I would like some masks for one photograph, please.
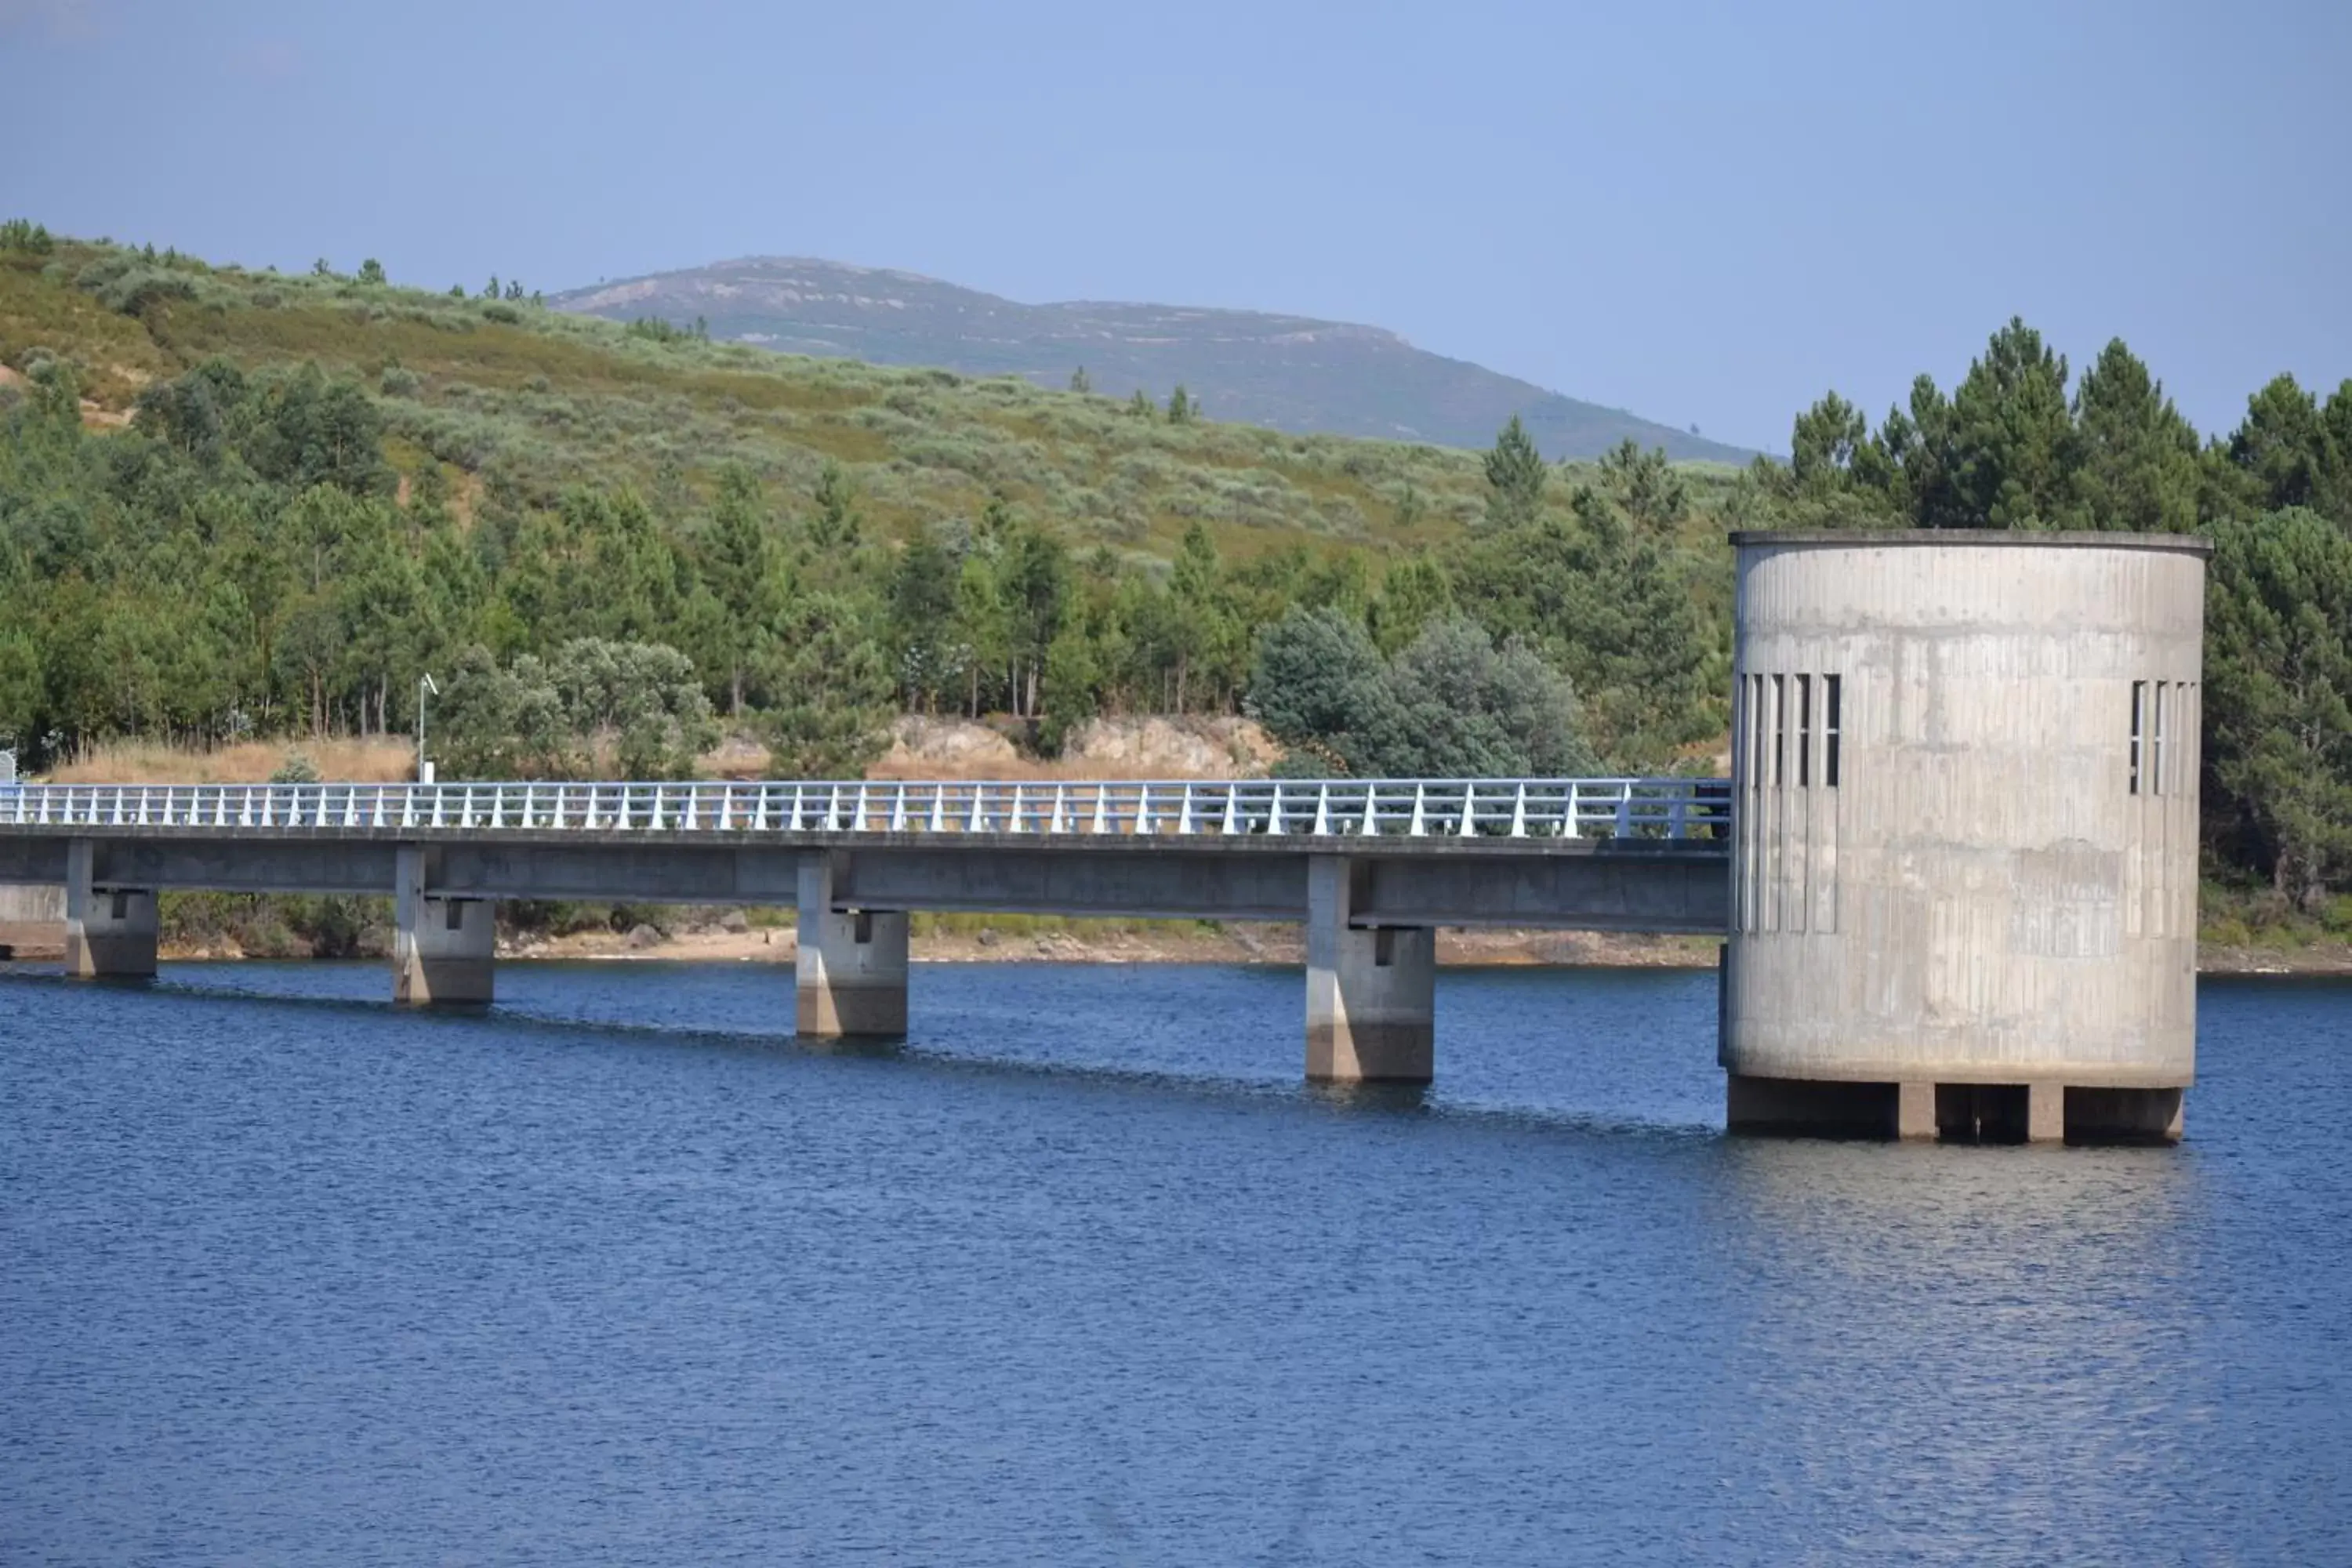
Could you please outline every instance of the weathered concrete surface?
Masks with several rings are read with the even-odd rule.
[[[1434,933],[1431,929],[1355,923],[1362,916],[1358,903],[1373,868],[1367,863],[1339,856],[1316,856],[1307,867],[1307,1078],[1316,1083],[1427,1084],[1433,1072]]]
[[[801,857],[794,901],[798,915],[795,1015],[798,1034],[814,1037],[888,1037],[905,1035],[908,1022],[908,918],[904,911],[843,907],[843,858],[837,852],[818,851]]]
[[[435,852],[418,845],[400,847],[395,857],[394,968],[394,999],[398,1005],[481,1005],[493,1001],[495,978],[495,906],[486,900],[438,898],[426,890],[436,880]]]
[[[1306,914],[1305,855],[1229,854],[1212,848],[1175,853],[1083,847],[1013,847],[973,853],[933,843],[921,848],[860,850],[843,862],[840,897],[883,908],[1181,919],[1298,920]]]
[[[395,883],[394,858],[404,843],[434,850],[433,894],[466,898],[793,905],[803,858],[813,848],[834,853],[836,900],[876,909],[1296,922],[1307,918],[1307,862],[1315,853],[1343,852],[1363,863],[1359,919],[1387,925],[1712,933],[1725,929],[1727,848],[1716,843],[1604,839],[1381,838],[1311,849],[1297,837],[1171,837],[981,834],[947,836],[625,831],[412,830],[397,837],[366,829],[110,828],[94,841],[100,879],[143,887],[380,895]],[[0,875],[35,879],[53,859],[61,879],[65,840],[37,827],[0,829]]]
[[[62,922],[65,918],[65,896],[62,883],[52,885],[0,885],[0,922],[19,923]]]
[[[2026,1137],[2030,1142],[2062,1142],[2065,1136],[2065,1113],[2068,1091],[2063,1085],[2047,1082],[2027,1084],[2028,1110]]]
[[[1937,1086],[1931,1082],[1910,1081],[1895,1085],[1896,1093],[1895,1136],[1905,1141],[1930,1141],[1938,1136]]]
[[[1738,535],[1733,929],[1719,1059],[1734,1076],[1792,1080],[2034,1086],[2024,1107],[2029,1133],[2049,1135],[2048,1092],[2067,1088],[2179,1088],[2193,1079],[2197,781],[2205,545],[2192,539],[2103,535]],[[1829,780],[1827,678],[1840,679],[1838,777]],[[2135,684],[2142,705],[2139,790],[2132,788]],[[2164,687],[2161,752],[2154,695]]]
[[[68,843],[65,886],[65,972],[74,978],[146,978],[156,973],[158,909],[153,889],[113,885],[99,878],[97,846],[86,838]]]
[[[100,881],[159,889],[200,889],[227,891],[365,895],[383,896],[394,889],[396,843],[390,840],[253,837],[225,838],[195,837],[132,836],[129,830],[110,829],[91,837],[94,873]]]
[[[20,885],[0,884],[0,960],[61,954],[64,944],[66,901],[63,885]]]
[[[1408,858],[1367,854],[1355,918],[1378,924],[1539,928],[1570,920],[1577,929],[1711,935],[1727,930],[1730,889],[1724,851],[1711,843],[1620,842],[1605,852],[1574,855]]]
[[[60,833],[29,834],[12,828],[0,828],[0,884],[40,884],[62,888],[67,876],[68,847],[71,836]]]

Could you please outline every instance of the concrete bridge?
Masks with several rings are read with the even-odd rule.
[[[906,912],[928,909],[1304,921],[1307,931],[1307,1071],[1315,1079],[1426,1081],[1432,1074],[1434,927],[1507,925],[1724,935],[1717,1047],[1731,1127],[1976,1139],[2178,1138],[2194,1071],[2204,541],[2113,533],[1857,532],[1738,534],[1730,780],[1265,781],[1245,784],[291,786],[188,790],[0,788],[0,879],[66,886],[69,967],[81,975],[152,972],[157,889],[187,887],[397,894],[396,996],[404,1001],[488,1000],[493,981],[489,902],[502,897],[795,904],[801,914],[798,1023],[807,1034],[899,1033],[905,1026]]]
[[[1306,1072],[1312,1080],[1428,1082],[1433,1067],[1434,928],[1447,925],[1724,934],[1730,914],[1729,782],[1689,779],[1006,783],[530,784],[0,786],[0,881],[64,885],[68,973],[91,978],[155,973],[158,892],[171,889],[394,897],[394,997],[402,1004],[486,1004],[494,993],[494,902],[505,899],[793,906],[799,913],[796,1028],[808,1037],[891,1036],[906,1032],[908,912],[940,910],[1302,922],[1307,927]]]

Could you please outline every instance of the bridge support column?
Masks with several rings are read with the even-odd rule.
[[[908,1020],[908,915],[903,911],[835,909],[835,875],[845,868],[845,858],[829,851],[803,855],[798,868],[796,991],[796,1026],[800,1036],[824,1038],[903,1036]]]
[[[100,886],[95,883],[96,845],[89,839],[75,839],[68,843],[64,952],[66,973],[74,978],[147,978],[156,973],[158,919],[155,890]]]
[[[393,957],[395,1005],[488,1004],[493,998],[495,959],[495,906],[490,900],[438,897],[425,892],[434,856],[425,847],[403,845],[396,853],[395,919]]]
[[[1360,928],[1350,923],[1365,867],[1343,856],[1318,856],[1309,859],[1307,977],[1307,1079],[1311,1082],[1426,1084],[1432,1080],[1433,1067],[1434,931],[1425,928]]]

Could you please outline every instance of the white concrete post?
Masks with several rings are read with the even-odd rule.
[[[425,893],[429,852],[424,846],[400,845],[396,851],[395,915],[393,958],[395,1005],[486,1004],[493,1000],[495,960],[495,906],[490,900],[434,897]]]
[[[1315,856],[1308,862],[1307,1077],[1310,1082],[1426,1084],[1433,1070],[1434,931],[1425,928],[1360,928],[1350,923],[1363,863],[1340,856]]]
[[[798,948],[796,964],[796,1028],[800,1036],[819,1037],[903,1036],[907,1028],[908,916],[904,911],[838,910],[834,907],[836,875],[846,868],[847,858],[837,852],[810,852],[800,858],[797,879]]]

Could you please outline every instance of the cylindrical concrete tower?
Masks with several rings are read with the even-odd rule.
[[[2179,1136],[2181,1091],[2193,1080],[2204,541],[2179,536],[1935,531],[1738,534],[1732,929],[1725,961],[1720,1051],[1732,1128],[1874,1130],[1922,1137]]]

